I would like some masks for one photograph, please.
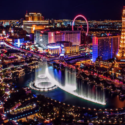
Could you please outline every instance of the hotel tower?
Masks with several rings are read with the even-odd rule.
[[[120,41],[119,48],[117,56],[117,60],[123,62],[125,61],[125,5],[123,8],[122,21],[122,26],[121,39]]]

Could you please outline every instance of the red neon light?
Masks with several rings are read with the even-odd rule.
[[[44,33],[44,31],[41,31],[41,33]]]
[[[3,37],[0,37],[0,39],[3,39]]]
[[[58,31],[56,31],[56,33],[61,33]]]
[[[99,38],[95,37],[95,44],[98,45],[98,39]]]
[[[89,25],[87,20],[85,16],[81,15],[77,15],[73,20],[72,25],[72,31],[74,31],[74,23],[77,18],[81,17],[86,21],[87,25],[87,29],[86,36],[88,35],[89,29]]]

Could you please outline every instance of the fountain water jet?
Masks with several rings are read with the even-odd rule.
[[[47,64],[46,62],[45,66],[44,70],[46,70],[42,72],[39,70],[35,72],[35,82],[30,84],[30,86],[33,90],[34,89],[41,91],[46,91],[51,90],[55,88],[56,88],[54,83],[50,81],[51,80],[47,77],[48,71],[49,73]]]
[[[40,77],[43,78],[47,76],[47,77],[51,83],[51,85],[55,85],[62,89],[63,90],[71,94],[86,100],[97,103],[103,105],[107,104],[105,102],[104,90],[103,93],[103,97],[101,98],[99,94],[97,92],[97,88],[94,89],[94,91],[95,92],[91,92],[91,87],[88,83],[87,86],[88,89],[87,90],[83,88],[83,83],[79,83],[81,84],[79,86],[78,83],[76,81],[76,71],[70,70],[67,68],[65,68],[65,85],[63,86],[58,79],[58,72],[56,71],[56,78],[54,78],[54,73],[52,74],[50,74],[50,71],[48,69],[47,63],[46,66],[44,75],[42,74],[43,75],[38,75],[37,80],[39,76]],[[51,65],[51,69],[53,72],[55,69],[53,70],[53,68]],[[36,83],[37,85],[37,82]],[[93,94],[94,93],[94,96]]]
[[[69,69],[66,68],[65,71],[65,87],[68,88],[69,88],[70,92],[72,89],[72,91],[76,90],[76,74],[77,73],[73,74],[72,69],[70,73]],[[75,72],[76,72],[76,71],[75,70]]]

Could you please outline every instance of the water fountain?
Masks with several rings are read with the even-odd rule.
[[[42,68],[41,64],[38,71],[37,69],[35,72],[35,81],[30,83],[30,87],[33,89],[41,91],[48,91],[52,90],[56,88],[56,85],[52,82],[50,80],[47,75],[48,73],[48,67],[46,62],[44,65],[44,68]]]
[[[69,70],[67,67],[65,70],[65,87],[70,89],[69,90],[69,91],[73,91],[76,90],[76,70],[74,71],[71,70],[73,69]]]
[[[93,86],[95,85],[86,84],[85,86],[85,82],[84,84],[82,80],[80,83],[77,83],[76,78],[76,70],[65,68],[65,84],[64,88],[66,91],[67,89],[69,93],[72,93],[81,98],[94,102],[102,104],[105,104],[105,95],[104,90],[100,91],[97,90],[97,87]]]
[[[57,69],[51,66],[47,67],[49,66],[47,64],[43,64],[45,65],[45,72],[40,72],[36,73],[36,79],[34,84],[30,84],[30,87],[36,90],[43,91],[47,91],[56,88],[57,86],[63,90],[71,94],[86,100],[97,103],[103,105],[105,105],[105,97],[104,90],[102,90],[98,91],[98,88],[93,85],[92,87],[91,85],[86,83],[82,81],[79,83],[77,83],[76,78],[76,70],[74,69],[65,68],[65,75],[62,77],[66,80],[63,81],[65,82],[62,86],[60,78],[60,74],[63,75],[59,72],[64,72],[62,71]],[[86,84],[86,86],[83,85]]]
[[[83,83],[83,81],[77,84],[79,84],[77,87],[77,91],[75,92],[77,92],[80,97],[81,95],[81,97],[94,102],[105,104],[105,94],[104,90],[101,90],[101,88],[99,88],[94,85],[89,84],[85,83]]]

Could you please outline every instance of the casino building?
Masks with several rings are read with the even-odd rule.
[[[55,43],[57,41],[68,41],[72,42],[72,45],[80,45],[81,43],[81,31],[58,31],[54,32],[48,32],[48,42],[51,43]]]
[[[66,41],[58,41],[54,43],[50,43],[47,45],[48,51],[48,53],[52,55],[60,55],[61,56],[66,55],[75,54],[79,52],[79,46],[77,45],[72,45],[72,42]]]
[[[26,13],[25,17],[26,21],[39,21],[44,20],[44,18],[41,13]]]
[[[93,62],[95,62],[97,57],[100,56],[102,57],[102,60],[107,60],[115,57],[118,52],[118,48],[120,40],[120,36],[112,36],[100,37],[96,37],[96,36],[92,38],[93,47],[92,58]]]
[[[23,29],[27,31],[29,33],[34,33],[35,30],[41,29],[45,29],[45,26],[49,24],[49,20],[44,20],[44,18],[41,13],[26,13],[25,16],[25,20],[23,20]]]
[[[34,38],[35,44],[37,44],[45,49],[46,49],[47,45],[48,44],[52,43],[56,43],[58,41],[69,41],[73,44],[71,45],[80,45],[81,43],[81,31],[46,31],[36,30],[34,34]]]

